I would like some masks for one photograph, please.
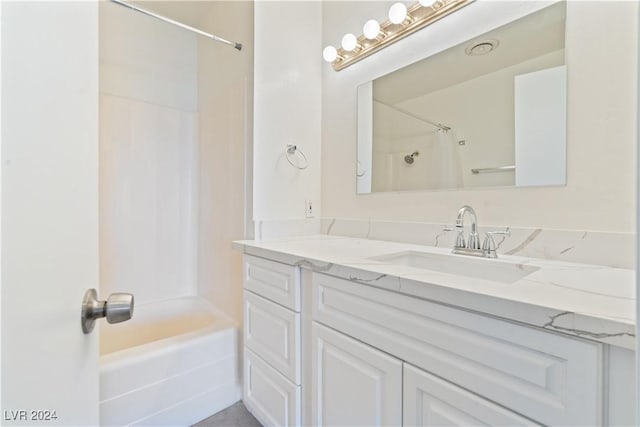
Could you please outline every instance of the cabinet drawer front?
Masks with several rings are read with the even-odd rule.
[[[313,319],[370,344],[538,422],[551,425],[564,424],[597,425],[602,423],[601,380],[601,345],[589,341],[563,337],[559,335],[477,314],[320,274],[313,273]]]
[[[403,426],[458,426],[462,427],[475,426],[540,426],[530,420],[497,405],[450,383],[412,366],[404,363],[403,376]]]
[[[251,413],[265,426],[299,426],[301,422],[301,396],[300,387],[292,383],[262,360],[250,350],[245,347],[244,366],[244,375],[243,398],[244,403]]]
[[[244,283],[245,288],[259,295],[293,310],[299,313],[300,309],[300,276],[299,267],[292,266],[248,255],[245,255],[243,259]]]
[[[296,384],[300,385],[300,313],[296,313],[279,305],[246,291],[245,290],[244,303],[244,343],[269,364]]]
[[[374,348],[314,322],[312,326],[312,426],[399,426],[402,421],[402,362]]]

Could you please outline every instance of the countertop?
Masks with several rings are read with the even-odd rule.
[[[504,283],[396,264],[371,258],[401,252],[410,251],[470,258],[462,255],[452,255],[450,249],[410,244],[325,235],[258,241],[235,241],[232,246],[243,253],[303,267],[319,272],[388,290],[562,333],[581,337],[635,350],[635,271],[596,265],[572,263],[514,256],[500,255],[498,259],[473,258],[474,262],[509,263],[538,270],[512,283]]]

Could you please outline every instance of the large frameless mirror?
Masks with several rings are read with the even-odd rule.
[[[566,180],[566,129],[565,4],[561,2],[362,85],[358,89],[358,136],[357,193],[393,191],[454,189],[499,186],[525,186],[564,185]]]

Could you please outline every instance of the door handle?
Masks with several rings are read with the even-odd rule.
[[[98,300],[96,289],[88,289],[85,294],[82,302],[81,319],[82,330],[85,334],[89,334],[93,329],[95,325],[95,320],[105,317],[110,324],[123,322],[130,319],[133,315],[134,303],[134,298],[133,294],[127,293],[114,293],[110,295],[106,301]]]

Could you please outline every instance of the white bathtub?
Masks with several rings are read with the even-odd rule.
[[[116,425],[161,425],[188,426],[217,412],[240,400],[241,392],[239,354],[239,331],[237,325],[222,315],[211,305],[198,297],[185,297],[136,306],[133,318],[128,322],[114,325],[102,324],[100,336],[101,353],[100,362],[100,421],[103,426]]]

